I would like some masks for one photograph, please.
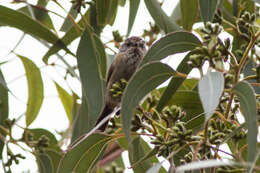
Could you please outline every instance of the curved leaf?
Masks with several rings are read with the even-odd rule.
[[[93,127],[98,116],[103,106],[104,102],[105,83],[101,75],[101,68],[99,62],[100,62],[99,58],[97,51],[98,51],[95,42],[95,33],[91,32],[89,28],[85,28],[87,29],[84,31],[79,44],[77,51],[77,56],[78,66],[82,83],[83,90],[83,94],[87,100],[89,120],[85,123],[90,126],[89,128]]]
[[[107,20],[107,24],[111,25],[111,27],[114,23],[115,19],[117,15],[118,8],[118,4],[119,4],[118,0],[112,0],[111,5],[110,3],[110,8],[108,14]]]
[[[218,72],[209,72],[207,75],[203,76],[198,85],[200,98],[203,106],[204,111],[206,115],[206,119],[209,119],[210,117],[214,112],[219,103],[219,100],[221,96],[224,89],[224,78],[222,73]]]
[[[35,157],[38,159],[36,159],[39,171],[39,173],[52,173],[54,172],[53,165],[50,158],[47,154],[43,153],[39,154]]]
[[[78,26],[82,28],[85,28],[84,23],[85,18],[89,24],[93,27],[96,32],[97,32],[101,29],[99,28],[97,28],[96,23],[96,7],[94,6],[90,6],[90,7],[87,11],[84,16],[84,21],[82,18],[77,24]],[[82,34],[82,30],[76,27],[71,27],[66,33],[60,40],[60,42],[61,42],[66,46],[68,45]],[[42,60],[47,64],[50,56],[56,53],[60,50],[62,49],[59,42],[56,43],[50,47],[46,54],[43,56]],[[67,52],[72,54],[73,55],[69,50],[66,50]]]
[[[47,154],[50,159],[52,163],[53,167],[53,173],[56,173],[58,168],[59,163],[62,158],[62,153],[61,151],[57,151],[52,149],[47,149],[45,150],[46,156]]]
[[[68,118],[71,122],[72,118],[72,114],[73,102],[73,96],[72,96],[69,94],[68,94],[66,90],[65,90],[55,82],[54,81],[58,94],[60,99],[62,103]]]
[[[70,10],[61,27],[60,30],[61,31],[67,32],[68,31],[73,27],[73,23],[71,17],[74,19],[77,17],[78,13],[76,9],[72,6],[70,9]]]
[[[92,134],[85,139],[79,143],[75,144],[71,149],[70,147],[63,157],[59,165],[57,173],[69,173],[74,172],[81,173],[85,173],[91,170],[95,165],[100,157],[103,153],[106,145],[112,138],[103,134]]]
[[[103,79],[106,79],[107,63],[107,56],[105,50],[105,48],[101,40],[95,35],[94,34],[94,38],[98,56],[98,62],[100,69],[101,74]]]
[[[156,108],[159,111],[159,113],[171,98],[177,90],[182,84],[186,78],[180,77],[173,77],[168,85],[166,89],[163,93]],[[192,69],[192,67],[186,63],[189,61],[190,52],[189,54],[187,54],[177,68],[177,72],[188,74]]]
[[[8,99],[9,101],[8,95],[8,91],[6,87],[6,85],[3,74],[2,73],[0,68],[0,125],[2,126],[4,125],[4,121],[8,118],[9,112],[9,104]],[[1,139],[0,142],[0,161],[2,158],[2,153],[4,145],[4,143]],[[6,133],[1,130],[0,129],[0,133],[2,136],[6,136]]]
[[[181,173],[185,171],[201,169],[213,167],[228,166],[230,166],[234,164],[231,162],[224,161],[218,160],[214,160],[212,159],[210,160],[194,161],[190,163],[188,163],[184,165],[182,165],[176,168],[176,172],[179,173]]]
[[[158,1],[156,0],[145,0],[146,7],[157,25],[166,33],[172,32],[175,31],[180,30],[180,27],[166,15],[164,11],[162,10],[160,5]]]
[[[132,29],[135,19],[139,6],[140,2],[140,0],[130,0],[129,3],[130,1],[129,10],[129,15],[128,24],[127,35],[128,37]]]
[[[96,0],[97,17],[98,24],[101,25],[105,25],[107,21],[108,14],[110,6],[110,4],[111,4],[113,0],[107,1],[100,0]]]
[[[44,135],[45,136],[49,139],[49,147],[52,148],[57,149],[58,145],[58,142],[56,138],[52,133],[45,129],[37,128],[33,128],[35,129],[29,129],[29,132],[32,133],[33,137],[34,140],[37,141],[38,141],[40,137]]]
[[[159,85],[165,81],[172,76],[175,72],[172,68],[165,64],[158,62],[155,62],[145,65],[136,72],[129,82],[124,92],[122,99],[122,106],[121,110],[123,125],[123,130],[126,135],[127,139],[130,140],[130,126],[133,113],[136,107],[143,97]]]
[[[217,9],[218,3],[219,5],[219,0],[199,0],[199,1],[201,16],[204,22],[205,23],[209,21],[212,21],[215,13]]]
[[[249,162],[253,162],[255,158],[257,151],[256,153],[257,143],[257,133],[258,129],[257,124],[257,109],[256,100],[253,88],[251,87],[249,83],[248,83],[244,81],[238,83],[234,86],[232,90],[239,98],[241,106],[241,110],[245,118],[246,128],[247,126],[248,132],[247,136],[248,152],[248,156],[247,161]]]
[[[38,0],[37,5],[33,6],[29,6],[29,5],[23,7],[17,10],[18,11],[22,12],[30,17],[34,19],[34,18],[40,22],[48,28],[51,29],[55,30],[54,26],[53,25],[52,21],[48,13],[45,8],[48,2],[49,1],[42,0]],[[33,14],[33,18],[32,16]]]
[[[185,0],[181,0],[180,2],[182,17],[182,24],[183,28],[187,30],[191,30],[194,23],[196,19],[197,16],[198,18],[198,1],[194,0],[196,1]]]
[[[82,97],[82,102],[77,113],[73,123],[72,132],[71,143],[73,143],[77,138],[86,133],[91,129],[90,122],[90,120],[88,112],[88,108],[87,101],[85,97]]]
[[[152,45],[152,46],[148,51],[140,65],[140,66],[152,61],[158,61],[166,57],[175,53],[179,53],[187,51],[192,50],[196,47],[201,46],[201,42],[200,41],[196,36],[191,33],[182,31],[177,32],[171,33],[162,38]]]
[[[56,43],[59,39],[56,35],[43,25],[40,23],[34,20],[28,16],[22,13],[11,9],[0,5],[0,23],[11,27],[14,27],[23,31],[24,32],[36,37],[40,38],[50,43]],[[62,47],[62,42],[59,42],[59,46]]]
[[[18,56],[21,60],[23,64],[25,69],[28,87],[28,95],[26,115],[26,125],[28,126],[34,121],[38,114],[40,110],[43,100],[43,83],[40,70],[39,69],[34,63],[34,62],[24,56],[18,55]]]

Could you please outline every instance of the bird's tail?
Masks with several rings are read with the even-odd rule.
[[[103,109],[97,121],[96,120],[96,125],[100,123],[103,119],[113,112],[113,109],[106,104]],[[109,121],[109,120],[107,121],[98,128],[98,130],[103,132],[104,131],[105,131],[107,125]]]

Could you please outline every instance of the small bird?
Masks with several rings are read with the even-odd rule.
[[[125,40],[121,46],[119,48],[119,53],[115,54],[115,58],[108,71],[106,83],[106,87],[105,104],[98,119],[96,123],[96,125],[106,117],[114,111],[115,107],[116,107],[120,106],[121,98],[119,97],[114,97],[110,90],[111,89],[113,84],[117,82],[120,82],[121,79],[128,81],[136,70],[139,64],[143,58],[146,53],[146,47],[145,43],[143,39],[139,37],[134,36]],[[98,128],[99,131],[104,131],[108,123],[108,121]]]

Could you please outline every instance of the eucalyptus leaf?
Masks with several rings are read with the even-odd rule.
[[[198,6],[198,1],[196,0],[190,1],[192,0],[180,0],[181,11],[182,15],[181,14],[182,18],[182,22],[183,28],[190,31],[192,28],[193,24],[194,24],[196,19],[198,16],[198,11],[199,13]]]
[[[199,0],[200,10],[202,18],[204,22],[204,23],[212,21],[215,13],[217,9],[219,2],[219,0]]]
[[[128,37],[132,29],[135,19],[139,6],[140,2],[140,0],[131,0],[129,1],[130,3],[129,8],[129,12],[128,27],[126,36],[127,35]]]
[[[28,95],[26,115],[26,125],[29,126],[36,118],[40,110],[43,100],[44,95],[43,94],[43,82],[39,68],[37,67],[33,61],[23,56],[19,55],[18,56],[21,60],[23,64],[25,69],[28,87]]]
[[[79,109],[76,113],[76,116],[74,120],[72,128],[72,132],[71,143],[73,143],[77,138],[86,133],[91,129],[90,122],[90,118],[88,112],[88,107],[86,98],[83,96],[81,105],[80,105]]]
[[[102,134],[92,134],[82,141],[76,141],[76,144],[73,145],[67,150],[59,164],[59,165],[57,173],[69,173],[74,172],[81,173],[85,173],[91,170],[96,164],[102,155],[105,149],[107,144],[112,138],[106,135]]]
[[[3,74],[0,68],[0,124],[1,126],[5,126],[5,121],[8,117],[9,113],[9,104],[8,99],[9,101],[8,92],[8,91],[4,85],[6,84],[5,81]],[[0,142],[0,159],[2,159],[2,152],[4,147],[4,143],[1,139]],[[0,134],[5,137],[6,135],[6,133],[0,129]]]
[[[153,62],[146,65],[145,65],[136,72],[130,80],[126,88],[125,89],[122,99],[122,105],[121,112],[123,124],[123,130],[128,140],[130,141],[130,126],[133,113],[138,104],[144,96],[154,89],[159,85],[165,81],[172,76],[175,72],[172,68],[165,64],[158,62]]]
[[[62,103],[68,118],[71,122],[72,118],[72,114],[73,100],[73,96],[72,96],[64,89],[59,85],[57,84],[59,83],[54,82],[58,93],[60,99]]]
[[[250,84],[244,81],[238,83],[233,87],[232,91],[238,96],[240,101],[242,114],[244,115],[245,119],[246,126],[248,130],[247,138],[248,150],[247,161],[249,162],[253,162],[255,158],[257,151],[256,153],[257,143],[257,134],[258,128],[257,123],[258,125],[257,114],[257,107],[255,95],[254,91]],[[246,170],[249,171],[249,168]]]
[[[73,24],[72,20],[73,20],[77,17],[78,13],[76,9],[72,6],[70,9],[70,10],[62,25],[60,29],[60,31],[66,32],[70,30],[71,28],[72,26],[73,28]]]
[[[212,114],[213,114],[219,103],[219,100],[221,96],[224,89],[224,78],[222,73],[218,72],[209,72],[209,73],[201,78],[198,85],[200,98],[202,103],[203,107],[206,117],[206,119],[209,119]]]
[[[156,108],[159,111],[161,111],[163,108],[168,102],[185,80],[185,78],[183,77],[174,76],[171,80],[167,87],[163,93]],[[177,68],[177,72],[188,74],[192,69],[192,67],[188,65],[189,58],[191,54],[189,53],[188,53],[181,62]]]
[[[83,89],[83,95],[85,99],[87,99],[88,112],[89,118],[87,123],[86,121],[86,125],[90,127],[89,128],[93,127],[103,106],[105,94],[104,95],[105,89],[105,82],[101,75],[100,52],[98,52],[97,46],[95,40],[96,38],[95,33],[91,32],[90,28],[87,27],[83,33],[81,37],[77,51],[77,56],[78,66],[82,83]]]
[[[189,32],[181,31],[177,31],[179,32],[175,32],[168,34],[157,41],[152,45],[143,59],[140,66],[152,61],[158,61],[168,56],[176,53],[180,53],[192,50],[197,47],[201,46],[201,42],[200,41],[196,36]]]
[[[46,27],[42,24],[34,20],[28,16],[20,12],[0,5],[0,18],[1,24],[2,24],[19,29],[26,33],[27,33],[37,38],[38,39],[39,38],[44,40],[50,43],[56,43],[58,47],[63,48],[65,47],[61,41],[58,43],[59,38],[52,32]]]
[[[147,9],[157,25],[166,33],[172,32],[175,31],[180,30],[180,27],[166,15],[164,11],[162,10],[160,5],[158,1],[156,0],[146,0],[144,1]]]
[[[113,0],[108,1],[106,0],[107,1],[101,0],[96,0],[97,17],[98,24],[101,25],[105,25],[107,20],[109,10],[110,4],[111,4]]]
[[[47,154],[43,153],[39,153],[36,157],[38,159],[36,159],[39,171],[39,173],[54,173],[54,170],[53,165],[50,158]]]
[[[211,160],[194,161],[190,163],[188,163],[184,165],[182,165],[176,168],[176,172],[178,173],[182,173],[184,171],[194,170],[208,168],[212,167],[229,166],[233,165],[233,163],[232,162],[216,160],[211,159]]]

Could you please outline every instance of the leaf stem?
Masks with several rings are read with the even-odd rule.
[[[251,75],[246,77],[242,80],[247,80],[256,79],[258,77],[255,75]]]

